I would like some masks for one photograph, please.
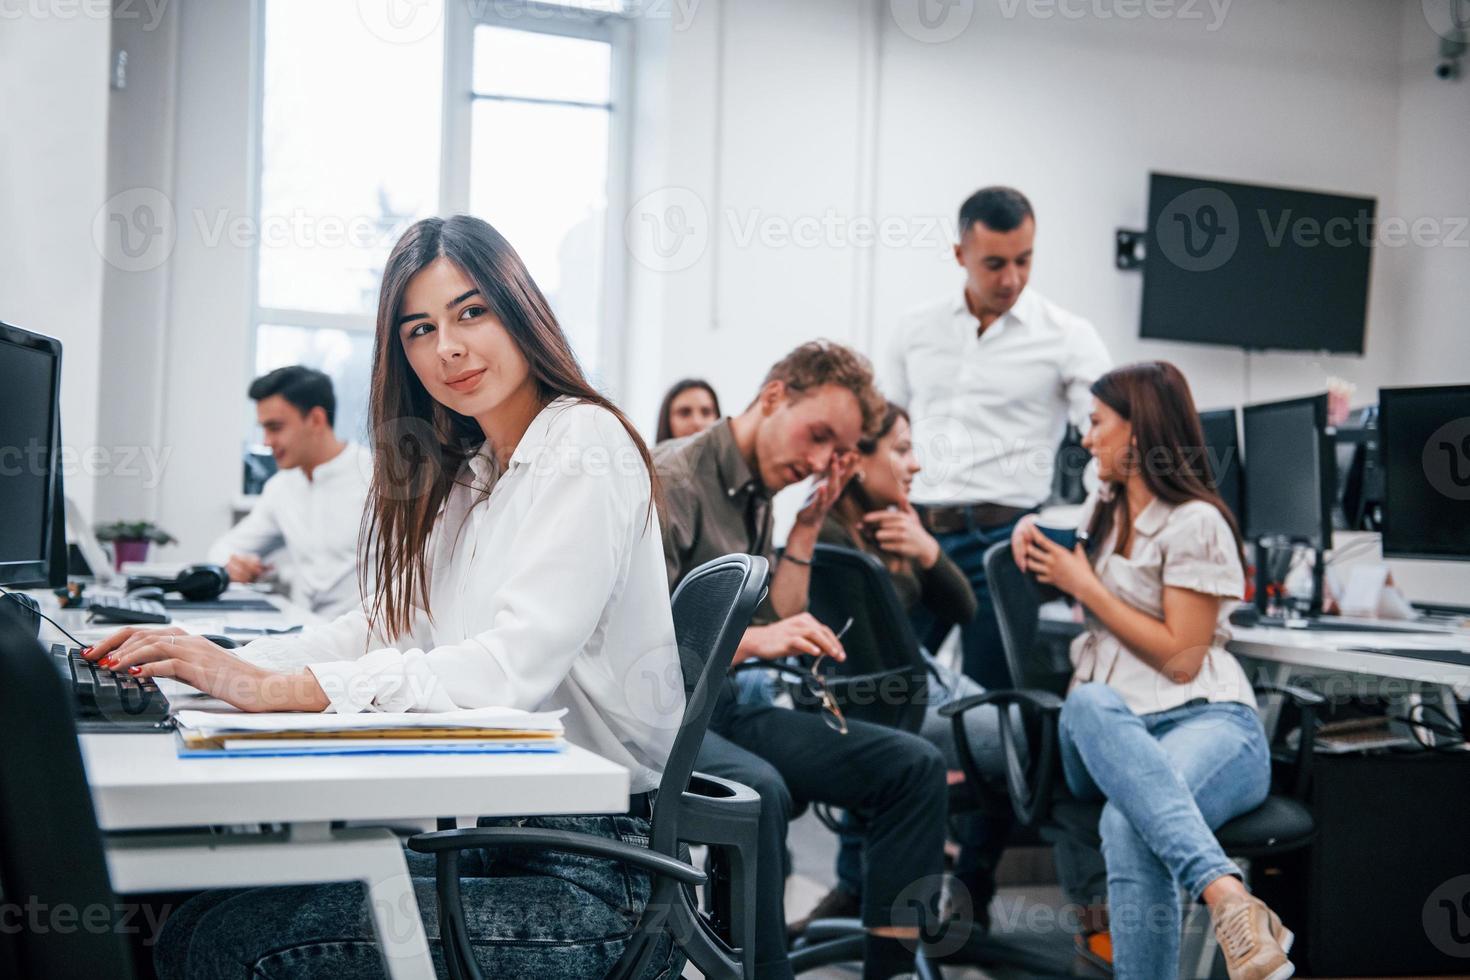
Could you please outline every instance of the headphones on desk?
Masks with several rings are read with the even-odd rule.
[[[167,592],[177,592],[187,601],[207,601],[215,599],[225,592],[229,585],[229,576],[222,566],[210,564],[186,566],[176,577],[130,576],[127,581],[127,591],[142,588],[157,588]]]

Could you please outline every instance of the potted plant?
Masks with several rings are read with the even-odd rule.
[[[146,562],[150,544],[166,545],[176,543],[176,539],[171,535],[151,522],[146,521],[118,521],[96,527],[96,535],[99,541],[112,542],[115,568],[119,572],[125,562]]]

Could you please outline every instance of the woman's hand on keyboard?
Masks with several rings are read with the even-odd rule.
[[[311,672],[281,673],[257,667],[203,637],[189,634],[177,627],[152,628],[126,627],[94,646],[83,650],[83,656],[101,667],[140,678],[171,677],[245,711],[324,711],[329,701]]]

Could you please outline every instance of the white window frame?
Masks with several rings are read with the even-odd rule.
[[[444,0],[444,43],[439,214],[468,213],[469,205],[473,101],[480,96],[473,91],[474,28],[480,24],[602,41],[610,44],[609,126],[601,332],[598,347],[599,364],[595,381],[616,399],[626,379],[627,362],[625,346],[627,260],[620,217],[627,209],[631,151],[633,31],[627,15],[526,0],[498,0],[494,3]],[[250,326],[247,356],[248,381],[254,378],[259,328],[265,324],[374,333],[375,316],[261,306],[259,294],[260,236],[256,236],[250,270]],[[254,0],[253,7],[252,158],[250,209],[257,228],[261,222],[264,124],[265,0]],[[507,98],[511,101],[537,102],[546,100]]]

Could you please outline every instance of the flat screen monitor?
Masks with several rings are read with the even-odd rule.
[[[1384,556],[1448,560],[1470,560],[1470,385],[1381,389],[1378,416],[1379,451],[1383,474],[1382,544]]]
[[[1220,495],[1240,526],[1245,527],[1242,493],[1242,477],[1243,469],[1239,436],[1237,411],[1231,408],[1201,412],[1199,418],[1204,437],[1204,454],[1209,473]]]
[[[58,526],[64,529],[64,519],[58,508],[61,487],[57,461],[59,450],[59,392],[61,345],[57,340],[0,323],[0,585],[35,588],[52,582]],[[59,547],[64,562],[64,539]]]
[[[1244,472],[1244,504],[1247,536],[1251,541],[1280,536],[1329,548],[1332,540],[1332,513],[1336,484],[1336,465],[1327,430],[1327,395],[1247,406],[1242,410],[1246,466]]]
[[[1257,350],[1273,349],[1363,353],[1376,199],[1154,173],[1150,185],[1140,335],[1145,338],[1215,344]]]

